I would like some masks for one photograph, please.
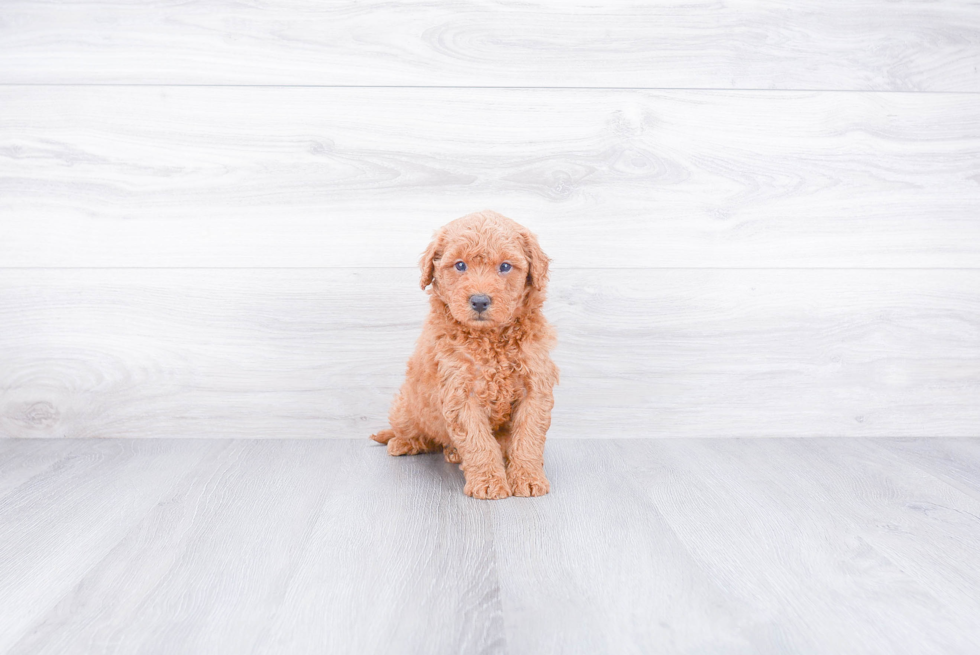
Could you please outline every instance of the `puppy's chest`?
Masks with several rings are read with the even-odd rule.
[[[492,428],[497,428],[510,420],[513,406],[526,395],[518,352],[514,351],[477,353],[471,358],[470,377],[473,383],[470,393],[479,399],[488,412]]]

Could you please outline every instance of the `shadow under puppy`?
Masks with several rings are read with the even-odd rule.
[[[460,463],[466,480],[464,493],[478,499],[498,499],[510,496],[539,496],[549,492],[549,483],[543,471],[544,446],[553,406],[553,390],[560,373],[548,354],[556,342],[555,332],[542,315],[549,260],[530,231],[508,218],[489,210],[461,217],[438,230],[420,262],[422,289],[430,285],[430,311],[408,366],[405,381],[389,412],[390,428],[371,436],[376,442],[385,443],[391,456],[443,450],[447,462]]]

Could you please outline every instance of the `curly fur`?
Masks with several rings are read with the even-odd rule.
[[[555,343],[555,332],[542,315],[549,261],[532,233],[512,220],[489,210],[460,218],[439,229],[420,261],[422,289],[430,286],[430,312],[408,366],[405,381],[389,412],[390,428],[371,436],[376,442],[385,443],[391,456],[442,450],[448,462],[460,463],[466,480],[463,492],[476,498],[495,499],[511,496],[539,496],[550,491],[543,469],[544,441],[550,425],[554,385],[558,384],[558,370],[548,355]],[[474,294],[490,296],[490,306],[479,313],[469,303]],[[507,273],[499,270],[503,261],[513,266]],[[462,273],[455,268],[459,260],[467,265]]]

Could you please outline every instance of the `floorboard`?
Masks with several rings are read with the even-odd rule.
[[[980,539],[980,498],[963,488],[980,484],[975,458],[980,440],[817,439],[569,440],[548,443],[546,468],[554,491],[544,498],[478,502],[462,495],[462,474],[438,455],[393,459],[371,441],[60,440],[42,443],[49,457],[63,447],[62,466],[38,469],[0,497],[0,650],[11,654],[356,652],[361,653],[807,653],[974,653],[980,646],[980,569],[973,554]],[[0,470],[38,456],[40,443],[28,440],[0,441]]]
[[[64,441],[62,455],[56,465],[40,471],[0,498],[0,614],[0,652],[7,652],[16,641],[26,636],[32,620],[51,611],[72,589],[77,587],[95,565],[104,560],[123,536],[163,499],[173,481],[215,446],[211,442],[190,441],[180,448],[152,440],[95,440],[82,445],[77,441]]]
[[[43,471],[63,465],[64,460],[83,447],[81,441],[75,448],[71,445],[52,440],[34,440],[33,444],[23,443],[21,439],[0,438],[0,499]]]
[[[980,608],[975,579],[978,568],[971,558],[961,559],[980,535],[980,522],[923,521],[916,500],[939,490],[956,497],[949,504],[969,511],[976,502],[926,475],[896,490],[893,477],[906,474],[906,466],[891,459],[884,467],[866,454],[872,444],[860,439],[849,445],[838,440],[719,440],[698,440],[686,446],[673,441],[627,442],[625,453],[651,487],[647,494],[658,499],[681,537],[714,580],[756,613],[751,632],[763,642],[752,645],[754,652],[914,652],[928,642],[939,652],[968,652],[978,637],[952,627],[970,623]],[[799,625],[799,633],[793,640],[777,627],[789,622]],[[746,565],[746,560],[767,562],[762,567]],[[900,618],[913,615],[919,617],[915,622]]]
[[[953,486],[980,499],[980,441],[973,439],[944,439],[936,443],[908,440],[891,440],[880,442],[879,446],[897,454],[914,465],[942,479]]]

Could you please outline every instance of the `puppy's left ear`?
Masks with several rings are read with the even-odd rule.
[[[523,247],[528,263],[527,285],[539,291],[543,291],[547,285],[549,266],[550,261],[541,248],[535,235],[526,229],[521,231],[521,235]]]
[[[420,286],[423,290],[434,281],[436,262],[441,258],[444,247],[444,233],[440,230],[435,235],[420,260],[421,277],[420,282]]]

